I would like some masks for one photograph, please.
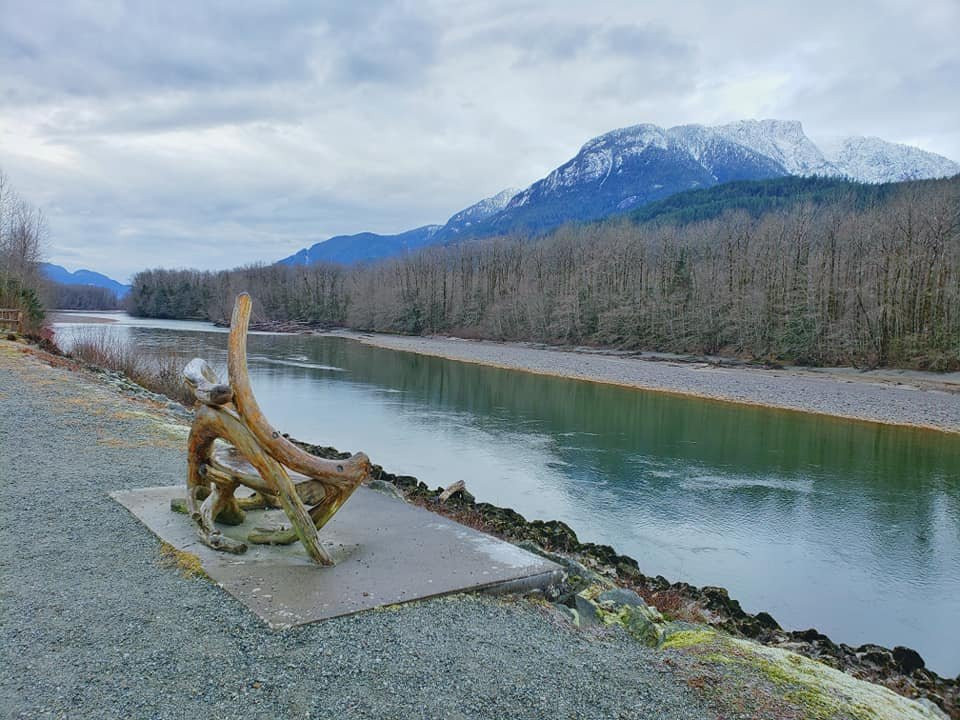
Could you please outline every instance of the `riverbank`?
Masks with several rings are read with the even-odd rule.
[[[348,338],[371,346],[500,368],[698,398],[830,416],[845,419],[928,429],[954,434],[960,433],[960,373],[939,373],[891,368],[867,370],[845,367],[821,368],[791,367],[778,368],[717,357],[699,358],[658,353],[628,353],[611,349],[558,347],[529,343],[481,341],[449,337],[400,336],[339,329],[324,330],[302,323],[267,323],[251,326],[252,331],[285,334],[311,334]],[[114,318],[78,312],[56,312],[52,317],[58,323],[116,323]]]
[[[52,323],[95,324],[110,324],[118,322],[115,318],[107,317],[104,313],[114,313],[118,311],[89,311],[67,310],[53,310],[48,313],[48,321]],[[102,314],[89,314],[98,312]]]
[[[670,356],[651,354],[636,356],[585,349],[563,349],[519,343],[504,343],[443,337],[398,336],[332,330],[329,335],[347,337],[372,346],[507,369],[693,397],[823,415],[853,420],[922,428],[960,434],[960,375],[896,370],[858,371],[848,368],[811,369],[794,367],[778,369],[703,361],[688,361]]]
[[[108,491],[150,484],[181,485],[185,470],[184,411],[118,377],[96,373],[0,340],[0,438],[0,467],[9,478],[7,511],[0,513],[0,547],[4,554],[5,612],[0,619],[5,661],[0,672],[0,690],[12,717],[113,715],[243,717],[307,716],[312,717],[573,717],[934,718],[934,711],[780,649],[769,651],[705,629],[674,630],[653,649],[635,640],[641,622],[621,603],[614,619],[578,631],[556,605],[537,600],[507,601],[457,596],[280,632],[260,628],[238,604],[205,581],[180,577],[159,554],[159,542],[106,496]],[[628,558],[604,566],[602,546],[596,546],[588,587],[619,577]],[[558,524],[542,523],[548,547],[573,540]],[[45,508],[32,516],[29,542],[24,540],[21,508]],[[215,677],[206,672],[213,657],[219,669]]]

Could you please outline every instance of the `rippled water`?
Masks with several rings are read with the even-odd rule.
[[[960,441],[955,436],[679,397],[490,368],[374,348],[344,339],[252,334],[249,345],[252,382],[261,404],[274,425],[296,437],[352,451],[362,450],[392,472],[416,475],[433,487],[463,479],[478,499],[515,508],[529,518],[560,519],[571,525],[582,540],[606,543],[637,559],[643,572],[700,585],[722,585],[750,611],[768,610],[786,628],[816,627],[840,642],[914,646],[936,671],[955,676],[960,668]],[[185,358],[199,355],[224,366],[226,337],[199,323],[149,322],[164,327],[109,326],[144,346],[173,348]]]

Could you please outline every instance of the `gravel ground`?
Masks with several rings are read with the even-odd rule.
[[[530,602],[458,596],[282,631],[269,631],[231,597],[204,579],[189,579],[158,562],[158,540],[106,494],[110,490],[181,483],[185,472],[184,433],[88,375],[50,367],[22,354],[14,344],[0,340],[0,478],[5,495],[0,516],[0,711],[2,718],[644,718],[716,718],[686,682],[684,657],[648,650],[617,631],[594,635],[569,629],[550,611]]]
[[[645,360],[638,358],[528,346],[521,344],[442,338],[349,333],[339,333],[375,346],[498,367],[742,403],[780,408],[890,424],[919,426],[960,434],[960,395],[957,391],[956,373],[939,381],[933,373],[854,373],[848,369],[824,370],[740,368],[718,367],[710,364]]]

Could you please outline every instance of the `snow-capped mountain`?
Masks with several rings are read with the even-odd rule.
[[[471,229],[474,235],[491,235],[510,231],[535,232],[572,220],[589,220],[628,210],[686,190],[700,189],[735,180],[755,180],[787,175],[843,177],[862,182],[889,182],[949,176],[960,173],[960,165],[944,157],[912,147],[870,138],[846,138],[831,152],[825,152],[806,135],[799,121],[746,120],[715,127],[690,125],[667,128],[646,124],[615,130],[588,141],[572,159],[512,198],[503,210]],[[437,238],[447,239],[442,230]]]
[[[944,157],[913,147],[865,137],[846,137],[831,147],[821,148],[805,134],[799,122],[767,119],[741,121],[719,126],[687,125],[668,128],[645,124],[614,130],[586,142],[574,157],[522,191],[506,190],[454,214],[444,226],[429,226],[396,236],[364,234],[331,238],[280,262],[314,262],[321,259],[343,262],[382,257],[430,244],[444,244],[468,238],[492,236],[509,232],[538,233],[569,221],[593,220],[633,209],[683,191],[706,188],[736,180],[758,180],[789,175],[841,177],[867,183],[890,182],[951,176],[960,173],[960,165]],[[416,237],[409,240],[396,241],[411,233]]]
[[[571,220],[591,220],[661,199],[678,192],[708,187],[720,183],[744,179],[761,179],[789,174],[782,164],[744,145],[731,141],[716,131],[696,125],[664,129],[654,125],[640,125],[611,132],[588,141],[575,157],[512,198],[503,210],[486,221],[486,225],[504,231],[514,229],[537,230]]]
[[[851,136],[819,147],[804,134],[801,124],[796,121],[764,120],[743,120],[714,128],[726,137],[779,161],[790,174],[803,176],[818,175],[844,177],[864,183],[881,183],[953,176],[960,172],[960,165],[942,156],[907,145],[893,143],[874,137]]]
[[[486,219],[502,210],[520,190],[513,188],[508,188],[469,207],[454,214],[446,223],[444,230],[452,232],[458,232]]]
[[[952,176],[960,172],[960,165],[942,156],[906,145],[893,143],[874,137],[848,137],[840,141],[838,145],[828,150],[827,155],[837,174],[869,183],[882,183]]]

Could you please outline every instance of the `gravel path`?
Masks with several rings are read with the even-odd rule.
[[[337,333],[380,347],[511,369],[741,403],[766,406],[890,424],[918,426],[960,434],[960,393],[954,376],[939,381],[931,373],[855,373],[843,370],[766,369],[718,367],[705,363],[657,361],[595,353],[526,346],[521,344],[441,338]]]
[[[181,483],[185,472],[184,432],[85,374],[50,367],[22,354],[14,344],[0,340],[0,478],[5,495],[0,514],[0,717],[7,718],[528,718],[715,718],[684,681],[684,658],[649,650],[618,632],[593,635],[565,627],[552,612],[529,602],[460,596],[367,613],[285,631],[268,631],[236,601],[205,579],[187,579],[158,562],[158,540],[106,494],[109,490]]]

